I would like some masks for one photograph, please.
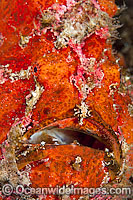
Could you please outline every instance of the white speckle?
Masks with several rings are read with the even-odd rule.
[[[47,143],[43,141],[41,143],[42,147],[43,146]]]
[[[75,163],[81,163],[82,162],[82,158],[78,156],[75,158]]]
[[[105,148],[105,152],[109,152],[109,149],[107,148]]]
[[[78,104],[76,109],[74,109],[75,113],[74,115],[76,116],[77,114],[80,120],[80,125],[84,124],[83,123],[83,119],[91,116],[91,110],[89,110],[88,106],[84,103],[86,102],[81,102],[81,106],[79,105]]]

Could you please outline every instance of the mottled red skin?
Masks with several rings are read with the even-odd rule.
[[[15,120],[15,118],[22,118],[24,115],[26,106],[25,103],[25,96],[28,95],[31,90],[34,90],[34,83],[31,78],[30,80],[27,81],[23,80],[24,81],[19,80],[12,83],[10,83],[10,81],[5,82],[4,84],[0,86],[0,105],[1,109],[0,118],[0,131],[1,129],[0,139],[2,142],[5,138],[6,140],[6,134],[9,130],[11,127],[11,126]]]
[[[45,162],[45,160],[41,163],[41,159],[40,162],[41,164],[39,166],[34,163],[34,166],[30,174],[33,188],[34,187],[38,187],[36,186],[40,185],[40,187],[47,187],[51,184],[51,188],[61,184],[63,185],[67,183],[68,185],[73,183],[73,184],[77,182],[78,183],[77,187],[91,187],[89,186],[95,187],[100,184],[103,179],[105,175],[103,172],[102,166],[102,162],[104,155],[104,153],[97,150],[93,150],[87,147],[83,147],[72,145],[65,145],[67,146],[62,146],[56,147],[56,151],[55,152],[55,148],[53,149],[46,150],[44,153],[46,159],[49,158],[49,160]],[[72,165],[75,161],[75,157],[79,156],[84,159],[82,163],[81,161],[81,167],[78,171],[74,169],[73,169]],[[36,176],[40,171],[40,175],[38,181],[34,181]],[[98,166],[99,166],[99,170],[95,173],[93,173]],[[96,154],[99,158],[99,161],[96,161]],[[96,180],[97,175],[99,178]],[[66,180],[70,180],[68,181],[66,183]],[[84,180],[84,182],[81,181]],[[93,179],[93,184],[92,182]]]

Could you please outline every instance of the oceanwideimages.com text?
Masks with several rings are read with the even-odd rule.
[[[126,187],[120,188],[121,187],[113,188],[115,187],[108,188],[104,187],[96,188],[78,187],[74,187],[74,185],[68,186],[64,185],[61,187],[57,185],[56,187],[35,188],[31,187],[24,187],[23,185],[19,185],[15,188],[10,184],[5,184],[2,188],[2,194],[9,196],[14,193],[15,194],[20,195],[24,194],[25,195],[30,195],[34,194],[39,195],[86,195],[84,196],[88,195],[91,197],[93,197],[98,194],[103,195],[122,195],[131,196],[132,194],[132,190],[130,187]]]

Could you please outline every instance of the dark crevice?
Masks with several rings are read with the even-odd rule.
[[[106,147],[105,144],[104,144],[96,138],[92,136],[92,133],[88,131],[87,133],[75,130],[67,129],[52,128],[50,129],[44,129],[40,131],[39,131],[32,135],[29,141],[31,143],[36,144],[40,144],[41,142],[45,142],[45,144],[70,144],[75,142],[76,143],[83,146],[87,146],[92,148],[101,150],[105,150]]]
[[[130,176],[129,180],[133,185],[133,176]]]
[[[120,67],[123,67],[123,70],[126,70],[131,76],[133,73],[133,55],[132,57],[133,51],[133,36],[132,38],[133,32],[133,0],[115,0],[116,4],[121,7],[122,12],[121,12],[119,17],[120,23],[120,24],[124,25],[122,27],[118,29],[119,33],[121,39],[117,40],[116,41],[113,46],[117,51],[119,53],[123,55],[125,60],[125,65]],[[125,9],[122,9],[124,5]]]

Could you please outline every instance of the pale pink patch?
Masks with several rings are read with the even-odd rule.
[[[2,84],[6,82],[7,80],[4,76],[4,71],[5,73],[4,69],[0,69],[0,84]]]
[[[72,40],[69,40],[69,45],[77,54],[80,60],[81,64],[81,65],[77,67],[77,74],[76,76],[72,75],[71,78],[71,82],[73,81],[75,86],[76,86],[79,92],[79,97],[85,99],[91,90],[87,84],[87,80],[85,79],[84,74],[85,74],[89,77],[94,81],[94,85],[100,87],[101,85],[101,81],[103,80],[104,74],[101,69],[98,65],[94,64],[93,69],[93,71],[91,72],[87,71],[89,70],[90,63],[90,59],[88,57],[87,59],[84,53],[83,55],[82,49],[84,45],[84,43],[78,44],[74,44]]]
[[[32,118],[32,113],[29,113],[29,115],[23,118],[22,123],[23,126],[26,127],[32,122],[31,116]]]
[[[103,27],[105,28],[100,28],[100,29],[95,31],[96,36],[97,35],[102,39],[107,39],[110,35],[108,27]]]
[[[69,10],[74,6],[75,6],[76,3],[75,0],[67,0],[66,5],[67,3],[67,9]]]
[[[30,126],[28,126],[27,130],[29,130],[33,127]]]
[[[60,34],[58,32],[51,30],[51,33],[52,31],[55,37],[56,35],[56,37]]]
[[[64,5],[60,5],[57,11],[58,12],[60,16],[64,15],[64,14],[67,10],[66,6]]]
[[[72,49],[73,48],[74,51],[79,50],[81,51],[83,47],[85,44],[84,42],[83,42],[79,44],[75,44],[71,38],[69,41],[69,44]]]
[[[16,120],[12,126],[13,127],[14,127],[21,123],[22,124],[24,128],[28,126],[32,121],[31,116],[32,118],[32,113],[30,112],[28,116],[25,116],[21,119],[17,119],[17,122]]]
[[[6,150],[3,146],[2,151],[2,153],[6,153]],[[8,142],[7,144],[5,142],[6,147],[7,146]],[[8,146],[9,146],[9,145],[8,144]]]
[[[121,135],[122,135],[122,132],[120,127],[118,125],[118,134]]]
[[[102,85],[101,84],[102,79],[103,81],[104,74],[99,66],[98,68],[96,64],[95,66],[94,73],[95,80],[95,84],[98,86]]]
[[[64,5],[55,4],[50,8],[55,11],[56,11],[55,18],[57,21],[57,23],[60,22],[61,18],[67,10],[66,6]]]
[[[60,20],[60,16],[57,12],[55,15],[55,18],[58,23]]]
[[[16,127],[18,124],[22,124],[25,129],[27,126],[28,126],[27,131],[28,130],[32,128],[33,127],[29,126],[28,125],[32,122],[34,127],[35,126],[40,123],[38,122],[40,121],[35,121],[31,119],[32,115],[32,112],[30,112],[28,116],[24,116],[22,119],[18,119],[13,123],[12,127]],[[26,95],[29,96],[31,95]]]
[[[33,95],[29,94],[26,96],[26,99],[32,98],[30,97]]]
[[[5,146],[8,147],[10,147],[9,143],[8,143],[6,139],[4,142],[4,144],[1,149],[2,151],[2,156],[4,160],[5,158],[6,150]],[[8,132],[8,134],[9,134],[9,133]]]
[[[33,21],[34,27],[33,31],[32,29],[32,34],[34,34],[35,29],[36,31],[36,35],[41,36],[40,27],[41,26],[40,22],[36,23],[34,22],[36,21]]]
[[[77,75],[75,77],[75,82],[77,86],[82,80],[83,85],[84,83],[85,85],[86,81],[83,75],[83,71],[79,69],[77,71]]]
[[[46,33],[49,28],[50,27],[47,27],[42,29],[42,34],[46,34]]]
[[[100,9],[100,5],[98,4],[96,0],[91,0],[94,5],[97,9]]]
[[[73,74],[70,78],[70,82],[72,83],[73,81],[73,83],[78,90],[79,92],[79,98],[84,99],[82,98],[86,98],[86,91],[84,91],[83,86],[85,89],[85,85],[87,85],[85,77],[83,76],[84,70],[82,67],[78,66],[77,73],[75,76]]]
[[[79,58],[82,65],[87,65],[88,63],[88,58],[85,58],[87,57],[83,54],[82,49],[85,43],[84,42],[80,44],[74,44],[72,40],[73,39],[69,40],[69,45],[77,54]]]

